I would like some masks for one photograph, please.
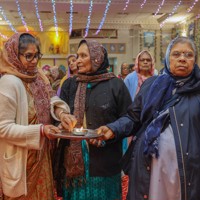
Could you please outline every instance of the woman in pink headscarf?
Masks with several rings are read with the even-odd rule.
[[[3,200],[54,200],[53,190],[54,188],[52,172],[51,159],[52,146],[48,139],[56,138],[55,134],[60,132],[59,128],[52,125],[52,116],[55,120],[60,121],[60,117],[66,117],[69,112],[69,108],[66,103],[58,98],[52,90],[48,80],[39,68],[37,68],[37,64],[42,57],[39,44],[35,37],[28,33],[16,33],[5,43],[3,49],[0,53],[0,74],[2,74],[0,81],[0,142],[0,178],[2,183],[3,195]],[[63,127],[65,125],[62,120]]]
[[[130,93],[133,102],[136,95],[139,91],[141,87],[141,86],[145,80],[154,75],[155,65],[154,60],[149,51],[145,50],[142,50],[137,56],[135,62],[135,71],[127,75],[124,81]],[[125,200],[126,198],[127,193],[128,189],[128,176],[124,175],[123,177],[122,175],[122,200]],[[129,139],[125,138],[123,141],[123,151],[125,152],[127,149],[128,145],[130,142],[132,138],[131,136]]]
[[[154,60],[149,51],[145,50],[142,50],[137,56],[135,62],[135,71],[131,72],[133,73],[128,74],[124,81],[130,93],[132,100],[133,101],[141,86],[144,81],[148,78],[154,75],[155,65]]]

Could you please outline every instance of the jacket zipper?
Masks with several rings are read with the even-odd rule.
[[[186,189],[187,188],[186,185],[186,178],[185,169],[185,165],[183,155],[182,145],[180,136],[180,132],[179,129],[176,115],[174,106],[173,108],[174,116],[175,117],[175,121],[177,128],[177,129],[179,140],[181,152],[182,161],[183,165],[183,170],[184,180],[185,194],[185,200],[187,200],[187,196]]]

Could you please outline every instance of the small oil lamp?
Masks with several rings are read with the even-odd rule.
[[[87,134],[88,132],[88,130],[83,128],[83,127],[79,128],[74,128],[73,130],[73,134],[76,135],[83,136]]]

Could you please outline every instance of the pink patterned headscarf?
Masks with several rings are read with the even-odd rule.
[[[148,77],[145,76],[140,74],[139,58],[143,53],[147,53],[151,58],[152,62],[151,69],[149,71],[149,75],[152,76],[154,75],[155,66],[155,62],[154,59],[149,51],[145,50],[141,51],[137,56],[135,62],[135,70],[137,74],[138,78],[138,86],[136,91],[136,95],[138,93],[142,84]]]
[[[23,33],[17,33],[15,34],[9,38],[10,39],[6,42],[2,51],[0,51],[0,64],[1,62],[0,69],[0,73],[3,74],[10,74],[18,76],[20,78],[28,80],[26,81],[31,81],[31,80],[36,78],[37,76],[37,71],[36,74],[28,74],[18,57],[19,53],[19,48],[18,50],[19,43],[19,39],[22,34],[25,34]],[[27,32],[26,34],[28,34]]]
[[[50,96],[53,96],[54,94],[50,86],[49,82],[45,82],[46,79],[42,78],[45,76],[41,71],[43,70],[36,71],[34,75],[27,75],[26,69],[24,67],[20,60],[18,55],[19,53],[19,40],[21,35],[24,34],[30,34],[28,33],[16,33],[5,43],[4,48],[0,57],[0,59],[2,62],[0,66],[0,73],[6,74],[10,74],[14,75],[18,77],[23,80],[25,84],[29,84],[29,87],[31,92],[34,99],[36,112],[38,120],[39,123],[48,124],[49,124],[51,120],[50,115]]]

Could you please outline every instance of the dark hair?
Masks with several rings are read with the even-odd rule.
[[[19,53],[23,54],[27,49],[29,44],[35,44],[38,50],[39,53],[40,51],[40,46],[39,42],[35,37],[30,34],[26,33],[25,33],[21,35],[19,39],[19,43],[18,50],[19,48]]]

